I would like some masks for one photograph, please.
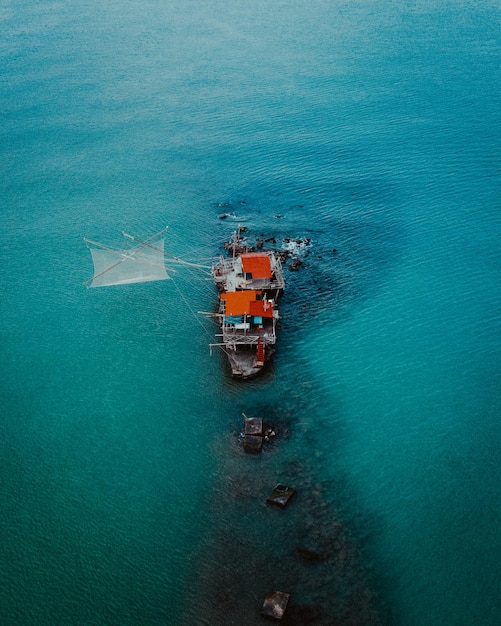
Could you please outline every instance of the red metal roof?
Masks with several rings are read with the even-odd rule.
[[[240,255],[244,272],[252,274],[252,279],[271,278],[272,274],[270,260],[267,254],[263,253],[249,253]]]
[[[250,314],[254,316],[259,316],[267,318],[273,318],[273,306],[270,301],[260,300],[256,300],[251,302],[250,303]]]

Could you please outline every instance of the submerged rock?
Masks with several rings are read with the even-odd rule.
[[[291,605],[288,610],[287,619],[287,624],[294,626],[302,626],[313,622],[321,616],[321,612],[318,607],[307,605]]]
[[[301,559],[310,562],[319,562],[325,560],[326,557],[322,554],[316,551],[311,550],[304,548],[298,548],[296,551],[296,555]]]

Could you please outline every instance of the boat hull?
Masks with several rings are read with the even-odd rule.
[[[225,350],[226,354],[231,370],[233,378],[241,380],[246,380],[258,376],[265,370],[271,359],[273,351],[271,348],[267,348],[265,355],[264,360],[258,361],[255,346],[250,346],[239,346],[234,348],[227,346]]]

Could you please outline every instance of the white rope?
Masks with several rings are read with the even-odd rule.
[[[186,306],[190,311],[201,327],[208,336],[212,338],[213,336],[204,325],[201,320],[200,317],[193,309],[183,293],[176,283],[176,282],[172,277],[172,282],[177,290]]]

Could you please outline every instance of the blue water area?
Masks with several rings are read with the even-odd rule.
[[[260,625],[259,610],[267,592],[278,589],[291,593],[288,623],[408,626],[494,626],[499,615],[500,487],[500,236],[499,4],[488,0],[322,1],[106,2],[65,3],[18,0],[1,6],[1,256],[0,567],[0,623],[11,625]],[[261,378],[244,384],[231,380],[223,353],[208,348],[218,329],[205,313],[216,310],[217,292],[207,276],[193,268],[170,265],[172,281],[86,289],[93,265],[83,237],[117,248],[123,244],[122,230],[144,239],[168,225],[166,249],[185,260],[211,265],[239,222],[247,226],[249,238],[308,240],[297,272],[286,267],[280,337],[272,367]],[[243,413],[262,416],[278,433],[258,456],[243,453]],[[284,511],[266,505],[266,496],[278,481],[296,487],[296,496]]]

